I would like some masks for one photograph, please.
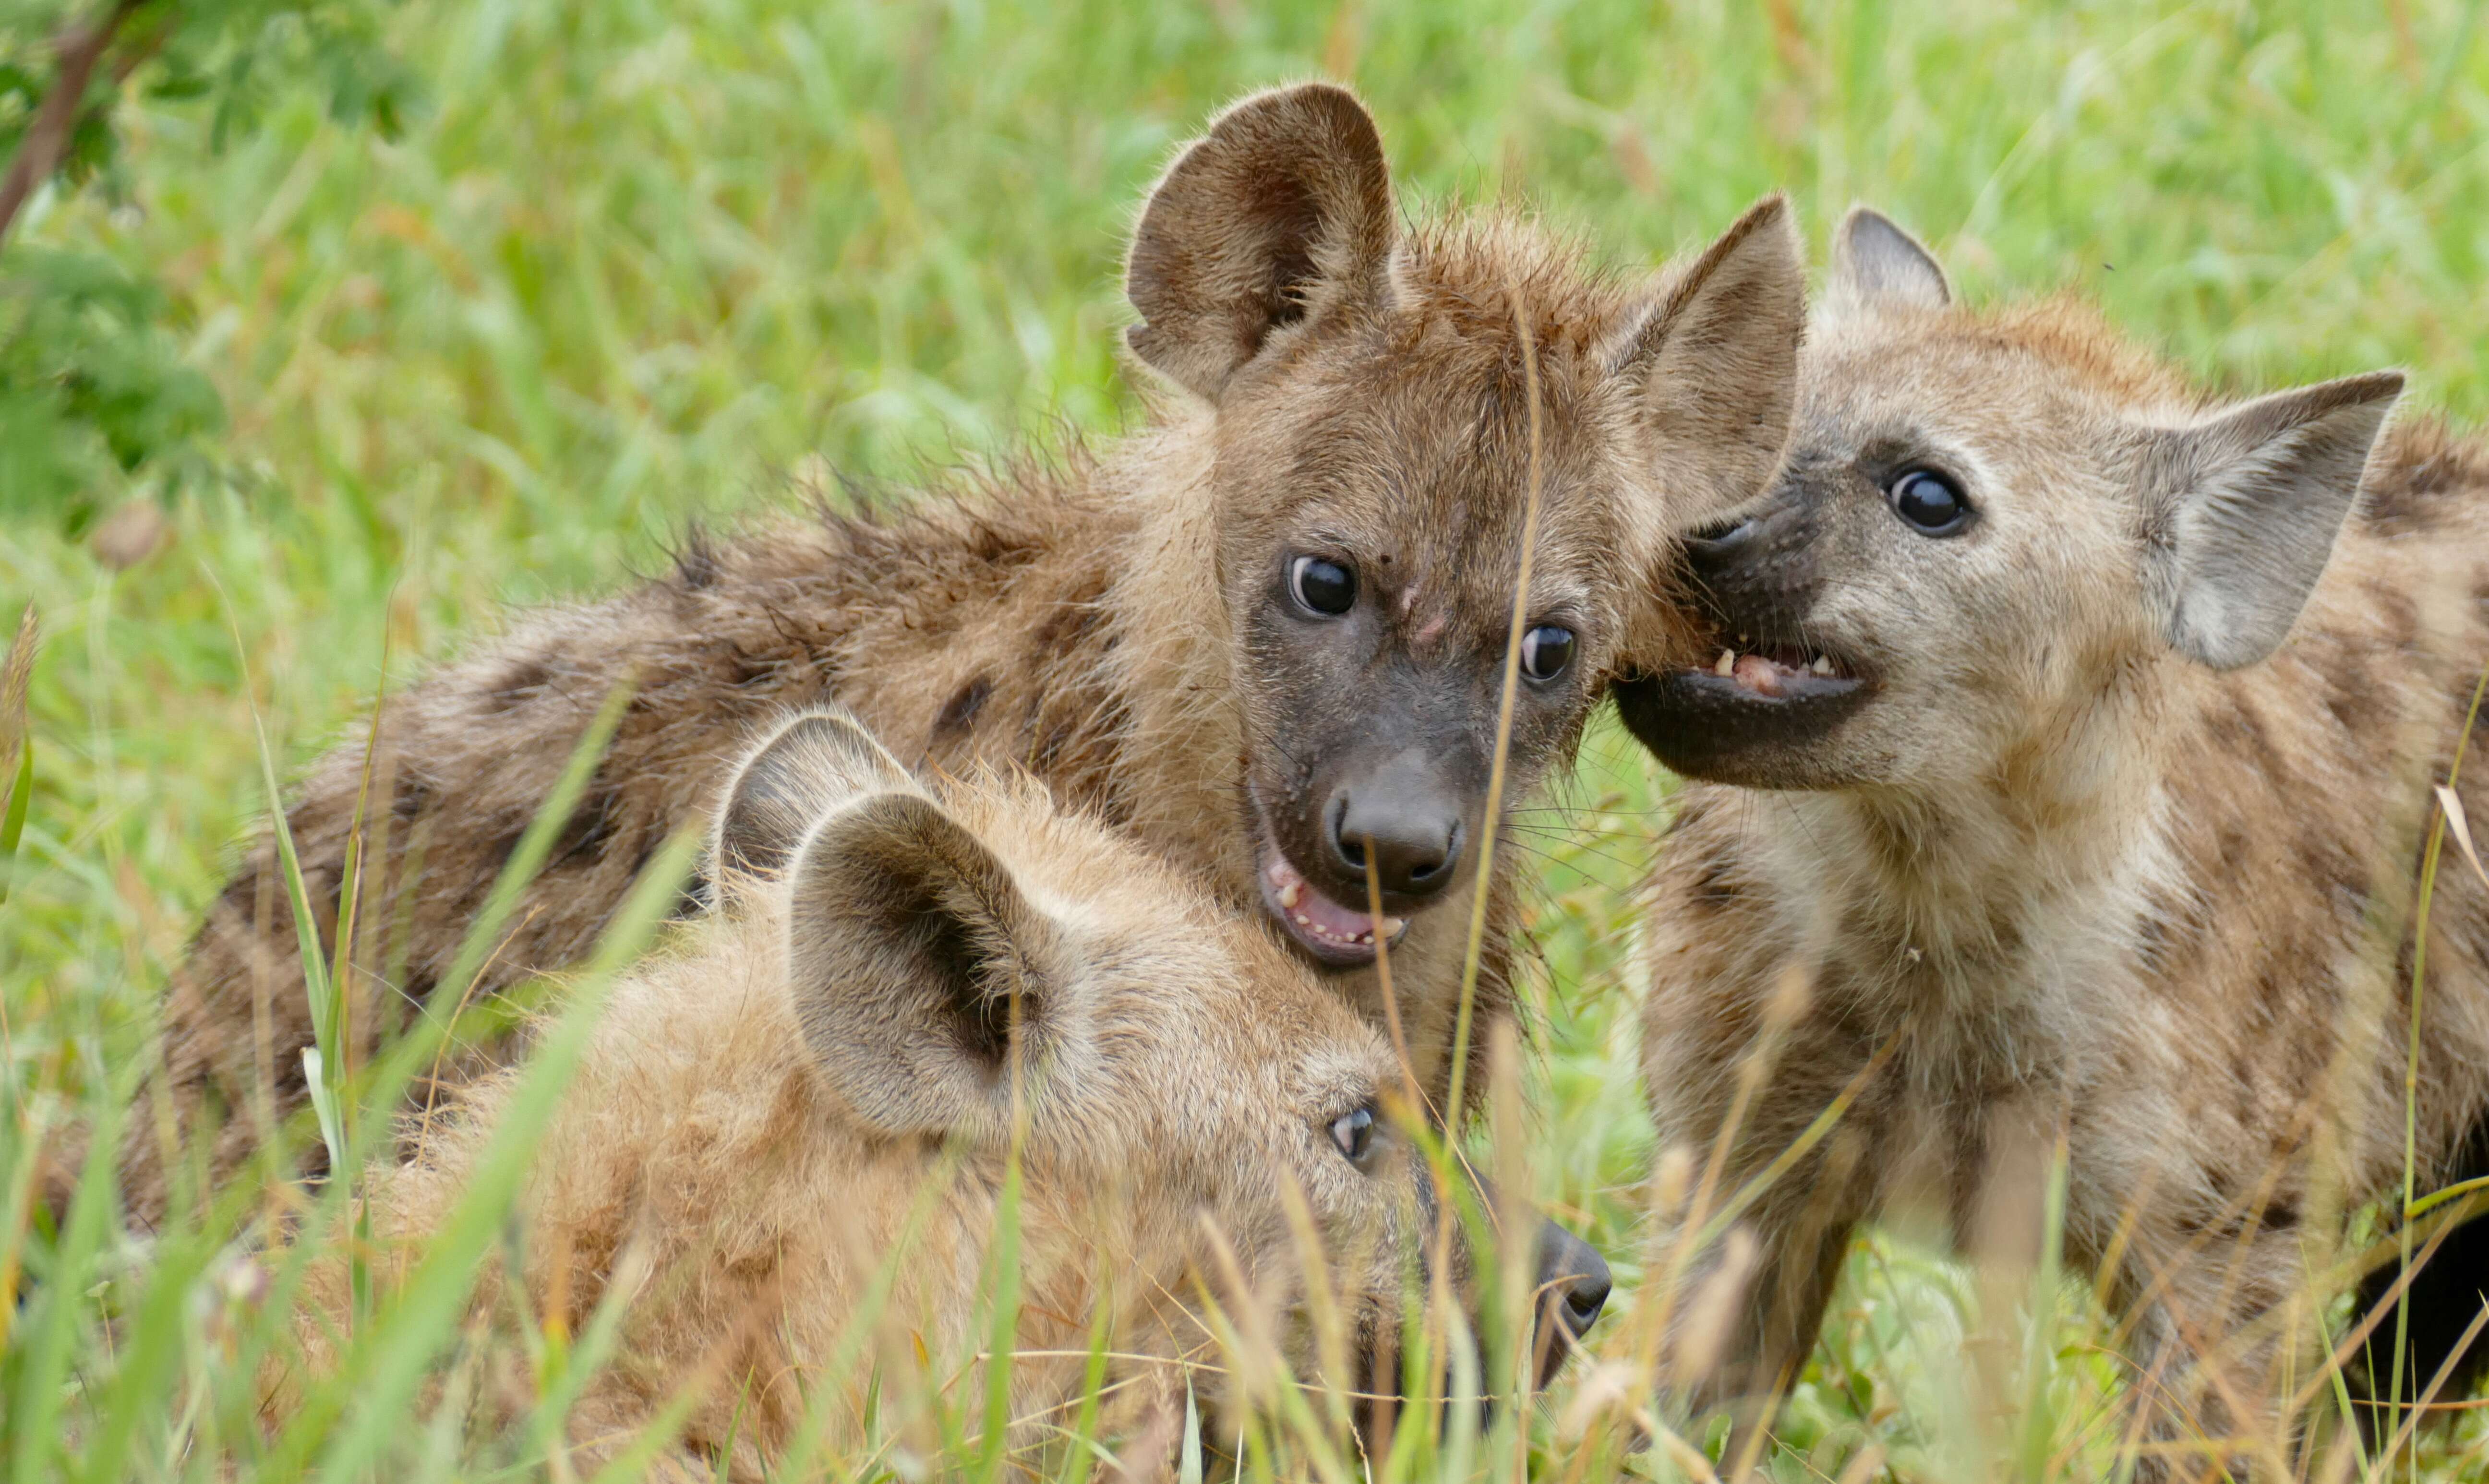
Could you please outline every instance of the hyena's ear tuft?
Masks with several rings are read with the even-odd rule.
[[[1787,441],[1794,399],[1796,361],[1806,315],[1801,243],[1786,198],[1776,193],[1757,204],[1671,282],[1666,298],[1626,334],[1610,359],[1616,372],[1639,381],[1655,465],[1670,499],[1668,518],[1684,528],[1707,523],[1753,498],[1776,468]]]
[[[1130,246],[1127,294],[1143,320],[1128,335],[1139,357],[1198,396],[1216,403],[1234,372],[1260,353],[1274,332],[1346,302],[1381,303],[1388,296],[1388,265],[1396,235],[1388,172],[1373,120],[1353,93],[1319,82],[1264,92],[1231,106],[1175,161],[1149,199]]]
[[[2285,640],[2318,580],[2360,490],[2371,450],[2405,381],[2401,372],[2388,370],[2272,394],[2186,428],[2154,430],[2146,444],[2147,581],[2167,638],[2180,651],[2216,670],[2231,670],[2263,659]]]
[[[1952,295],[1945,273],[1931,250],[1885,214],[1864,206],[1853,207],[1836,230],[1827,297],[1834,314],[1887,308],[1943,309],[1952,302]]]
[[[853,716],[842,708],[825,708],[793,715],[755,747],[731,776],[709,843],[712,874],[774,877],[786,869],[806,834],[824,815],[861,795],[912,787],[907,772]]]
[[[898,792],[872,797],[831,815],[807,839],[793,869],[787,958],[796,1017],[824,1080],[858,1116],[892,1134],[1002,1135],[1010,1126],[1015,1043],[1041,1050],[1053,1039],[1068,952],[1060,926],[1028,900],[1002,861],[967,828],[921,793]]]

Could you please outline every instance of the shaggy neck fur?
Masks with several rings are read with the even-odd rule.
[[[1817,943],[1826,989],[1917,1025],[1921,1033],[1998,1047],[2076,1013],[2085,985],[2097,985],[2133,948],[2149,887],[2172,877],[2166,788],[2150,753],[2131,741],[2162,709],[2168,670],[2148,663],[2120,668],[2109,687],[2052,705],[2033,703],[2031,722],[1978,773],[1947,781],[1817,792],[1745,791],[1739,802],[1764,839],[1763,858],[1800,942]],[[2014,1053],[2014,1076],[2030,1073],[2033,1046]]]
[[[489,1313],[515,1278],[532,1313],[558,1307],[571,1332],[586,1332],[606,1301],[626,1303],[617,1354],[574,1413],[574,1432],[590,1459],[609,1455],[689,1386],[701,1394],[680,1436],[691,1455],[726,1461],[729,1477],[753,1478],[804,1425],[812,1378],[854,1342],[848,1329],[876,1313],[872,1348],[845,1388],[852,1409],[875,1372],[904,1406],[923,1405],[919,1388],[949,1384],[958,1395],[982,1395],[978,1299],[996,1232],[1005,1160],[989,1148],[945,1155],[940,1141],[890,1137],[861,1124],[816,1075],[787,999],[782,904],[763,899],[696,954],[669,956],[615,988],[556,1114],[540,1135],[518,1205],[528,1220],[525,1271],[495,1270],[474,1304]],[[1024,1300],[1013,1374],[1013,1417],[1048,1417],[1079,1394],[1100,1273],[1116,1274],[1115,1350],[1140,1384],[1115,1402],[1118,1414],[1164,1391],[1168,1377],[1142,1356],[1173,1356],[1204,1342],[1182,1303],[1189,1224],[1168,1217],[1169,1233],[1101,1216],[1105,1171],[1057,1168],[1031,1153],[1018,1234]],[[372,1172],[373,1225],[385,1241],[419,1243],[457,1203],[491,1151],[526,1074],[517,1068],[479,1083],[444,1120],[427,1127],[415,1160]],[[351,1302],[342,1263],[315,1264],[302,1333],[316,1355],[326,1351],[322,1317],[346,1313]],[[861,1436],[861,1413],[832,1407],[832,1441]],[[1153,1190],[1124,1192],[1146,1208]]]
[[[1129,452],[1126,466],[1139,475],[1116,495],[1118,522],[1132,532],[1107,598],[1116,642],[1102,662],[1115,689],[1130,701],[1132,744],[1122,790],[1131,826],[1147,841],[1195,842],[1198,865],[1240,900],[1249,899],[1251,865],[1248,842],[1241,829],[1242,721],[1230,673],[1235,643],[1215,576],[1217,530],[1211,487],[1215,462],[1214,422],[1206,409],[1178,416]]]

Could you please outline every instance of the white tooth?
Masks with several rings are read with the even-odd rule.
[[[1387,917],[1382,921],[1381,929],[1384,936],[1388,938],[1398,934],[1406,927],[1406,920],[1395,917]]]
[[[1725,648],[1713,668],[1715,673],[1722,676],[1729,676],[1733,673],[1735,657],[1734,651]]]
[[[1293,914],[1293,920],[1301,927],[1310,928],[1314,926],[1307,917],[1302,914]]]
[[[1815,673],[1820,676],[1828,676],[1834,673],[1834,666],[1827,656],[1818,655],[1814,661],[1811,668]]]
[[[1283,908],[1294,908],[1298,903],[1302,896],[1302,888],[1301,882],[1290,881],[1278,891],[1277,899]]]

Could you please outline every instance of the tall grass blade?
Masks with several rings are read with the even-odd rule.
[[[273,842],[277,849],[283,884],[286,890],[297,931],[298,945],[319,1045],[325,1047],[333,1043],[328,966],[319,939],[317,923],[288,822],[272,748],[254,699],[250,711]],[[332,1156],[343,1156],[343,1148],[331,1150]],[[247,674],[247,658],[243,660]]]
[[[1186,1377],[1185,1413],[1177,1473],[1178,1484],[1204,1484],[1204,1452],[1200,1414],[1197,1397],[1191,1377],[1188,1371]]]
[[[493,1244],[531,1160],[537,1135],[549,1122],[584,1053],[612,985],[671,913],[699,847],[698,833],[684,830],[669,840],[643,872],[601,942],[558,1021],[547,1030],[459,1206],[443,1221],[432,1243],[388,1310],[375,1317],[374,1331],[346,1381],[355,1399],[320,1462],[319,1476],[335,1481],[356,1480],[380,1462],[396,1419],[407,1414],[429,1363],[459,1322],[480,1262]]]
[[[110,1217],[115,1196],[112,1155],[119,1127],[116,1103],[126,1103],[126,1097],[106,1103],[93,1132],[85,1164],[43,1281],[37,1286],[19,1318],[23,1338],[6,1354],[16,1383],[8,1400],[5,1433],[11,1441],[12,1480],[58,1479],[66,1473],[68,1437],[62,1423],[65,1390],[88,1292],[100,1273],[100,1260],[110,1233]]]
[[[1504,286],[1520,347],[1528,410],[1529,461],[1516,573],[1501,675],[1501,689],[1479,849],[1455,1021],[1447,1095],[1442,1114],[1448,1127],[1456,1127],[1464,1112],[1465,1084],[1472,1036],[1477,976],[1481,968],[1495,850],[1504,820],[1502,808],[1514,712],[1520,680],[1520,658],[1528,618],[1543,489],[1542,405],[1536,340],[1521,285],[1515,280]]]
[[[2475,845],[2462,799],[2449,786],[2440,785],[2435,786],[2435,792],[2444,812],[2447,827],[2465,858],[2484,885],[2489,885],[2489,868],[2484,868],[2481,858]]]
[[[463,938],[450,971],[436,985],[419,1020],[393,1043],[359,1081],[359,1100],[372,1108],[391,1108],[425,1067],[436,1063],[455,1028],[458,1009],[466,1005],[475,980],[488,963],[520,899],[533,881],[597,769],[634,690],[633,680],[617,681],[573,748],[559,778],[513,849],[482,909]],[[351,1170],[370,1156],[370,1146],[389,1132],[388,1119],[368,1119],[354,1128],[341,1117],[338,1125],[347,1137],[347,1159],[331,1167]]]
[[[209,574],[227,609],[236,657],[243,677],[243,699],[248,706],[272,834],[293,920],[315,1042],[301,1053],[306,1084],[331,1171],[351,1169],[351,1157],[333,1079],[334,1070],[342,1067],[336,994],[319,938],[318,925],[286,813],[272,750],[256,700],[246,647],[230,598],[211,568]]]
[[[2430,918],[2444,841],[2451,815],[2441,813],[2432,824],[2425,847],[2413,920],[2413,946],[2404,1086],[2404,1157],[2400,1207],[2407,1212],[2416,1204],[2417,1172],[2418,1082]],[[2398,1431],[2404,1417],[2398,1402],[2404,1391],[2410,1319],[2408,1305],[2396,1304],[2387,1396],[2398,1400],[2387,1414]],[[2489,697],[2489,670],[2484,670],[2475,687],[2444,785],[2450,791],[2459,779],[2485,695]],[[2398,1225],[2399,1264],[2405,1274],[2411,1270],[2413,1232],[2408,1220]]]
[[[1021,1222],[1023,1176],[1016,1139],[997,1201],[994,1237],[985,1288],[991,1307],[987,1329],[981,1454],[977,1467],[977,1477],[999,1480],[1007,1458],[1011,1418],[1011,1384],[1021,1302]]]
[[[501,870],[482,909],[435,992],[446,993],[453,1004],[485,964],[524,893],[541,869],[556,839],[567,825],[636,690],[636,678],[625,677],[612,687],[574,749],[562,774]]]
[[[1101,1452],[1097,1434],[1107,1369],[1112,1309],[1111,1301],[1112,1270],[1101,1270],[1099,1288],[1101,1298],[1093,1315],[1079,1401],[1066,1452],[1067,1469],[1059,1484],[1086,1484]]]
[[[31,1231],[36,1184],[44,1163],[44,1141],[50,1129],[50,1107],[40,1101],[15,1117],[5,1214],[0,1214],[0,1355],[9,1355],[13,1326],[18,1316],[19,1281],[26,1239]]]
[[[34,744],[30,735],[18,742],[16,767],[6,796],[5,809],[0,809],[0,903],[6,903],[14,879],[15,861],[28,813],[34,777]]]
[[[10,774],[6,794],[0,794],[0,903],[6,903],[13,882],[14,864],[29,808],[33,779],[33,742],[28,723],[28,695],[40,634],[39,611],[30,602],[23,611],[4,664],[0,664],[0,768]]]

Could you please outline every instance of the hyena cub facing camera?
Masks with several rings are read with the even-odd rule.
[[[930,495],[879,517],[783,521],[689,551],[674,575],[597,603],[543,612],[388,702],[380,718],[366,883],[358,1031],[403,1001],[424,1002],[603,698],[626,679],[637,687],[608,755],[485,974],[484,992],[582,957],[648,852],[707,803],[744,728],[787,706],[835,699],[917,763],[1014,763],[1275,926],[1368,1020],[1382,1023],[1375,938],[1388,940],[1416,1072],[1439,1102],[1447,1087],[1472,894],[1490,894],[1478,1025],[1505,1006],[1514,855],[1479,880],[1499,711],[1530,489],[1541,491],[1502,809],[1563,762],[1611,674],[1640,665],[1675,610],[1656,601],[1675,534],[1752,497],[1783,446],[1803,309],[1803,271],[1786,206],[1767,200],[1687,265],[1636,282],[1601,273],[1522,223],[1473,214],[1404,229],[1373,121],[1345,90],[1309,84],[1244,100],[1177,158],[1147,203],[1129,253],[1133,353],[1169,384],[1147,431],[1091,461],[1014,469],[980,492]],[[288,907],[265,850],[213,910],[168,1002],[163,1065],[186,1124],[204,1106],[224,1119],[208,1174],[229,1171],[255,1144],[253,1079],[266,1044],[280,1115],[303,1101],[299,1051],[311,1038]],[[288,815],[317,912],[333,915],[363,777],[359,740],[319,764]],[[158,1118],[137,1117],[124,1165],[132,1207],[151,1217],[166,1198]]]
[[[1466,1287],[1466,1247],[1438,1247],[1433,1194],[1409,1144],[1376,1108],[1401,1073],[1386,1043],[1269,933],[1100,825],[1059,809],[1033,784],[919,785],[846,715],[812,712],[789,721],[736,772],[713,833],[716,913],[614,987],[535,1152],[515,1211],[526,1236],[523,1270],[498,1272],[472,1300],[478,1318],[507,1311],[495,1284],[521,1284],[527,1313],[559,1317],[578,1334],[609,1297],[624,1305],[615,1357],[572,1414],[578,1443],[622,1450],[688,1386],[700,1395],[680,1437],[685,1477],[760,1476],[808,1413],[799,1380],[821,1373],[875,1282],[887,1280],[888,1378],[910,1349],[958,1364],[987,1344],[978,1302],[1014,1141],[1022,1168],[1020,1315],[1010,1413],[1039,1440],[1077,1407],[1100,1306],[1106,1307],[1110,1435],[1192,1387],[1213,1416],[1229,1404],[1222,1366],[1190,1367],[1215,1341],[1201,1295],[1210,1293],[1245,1333],[1257,1304],[1296,1375],[1320,1373],[1322,1333],[1305,1307],[1310,1266],[1338,1314],[1330,1360],[1359,1368],[1400,1331],[1404,1297],[1441,1252]],[[457,1205],[531,1070],[524,1064],[483,1078],[370,1180],[374,1232],[385,1246],[419,1241]],[[1604,1296],[1606,1271],[1581,1244],[1553,1232],[1538,1252],[1550,1323]],[[352,1302],[342,1263],[318,1270],[300,1329],[317,1364],[329,1318]],[[885,1420],[923,1398],[888,1379]],[[1578,1329],[1541,1337],[1552,1366]]]
[[[1714,1398],[1768,1393],[1810,1351],[1852,1225],[1899,1202],[1927,1197],[1966,1235],[1997,1189],[2062,1134],[2070,1159],[2063,1241],[2131,1320],[2139,1393],[2154,1397],[2158,1439],[2219,1438],[2269,1466],[2291,1444],[2286,1407],[2310,1395],[2312,1318],[2349,1210],[2401,1197],[2412,892],[2427,785],[2445,776],[2489,641],[2489,460],[2426,426],[2379,436],[2403,382],[2386,371],[2232,404],[2208,398],[2065,304],[1978,313],[1956,304],[1933,259],[1888,220],[1861,211],[1840,229],[1830,295],[1810,330],[1788,463],[1748,517],[1689,543],[1687,565],[1715,629],[1699,661],[1619,689],[1626,723],[1688,783],[1650,919],[1660,966],[1645,1022],[1647,1088],[1666,1136],[1700,1149],[1729,1139],[1731,1182],[1755,1176],[1854,1079],[1864,1086],[1838,1131],[1762,1193],[1749,1216],[1761,1254],[1731,1366],[1699,1390]],[[2481,1172],[2466,1150],[2489,1105],[2489,915],[2478,880],[2438,875],[2419,1035],[2418,1189]],[[2440,1269],[2405,1376],[2431,1377],[2478,1305],[2479,1272]],[[1770,1072],[1742,1126],[1723,1130],[1743,1061],[1768,1043]],[[2473,819],[2489,817],[2476,765],[2462,783]],[[2355,1389],[2384,1390],[2390,1361],[2358,1367]]]

